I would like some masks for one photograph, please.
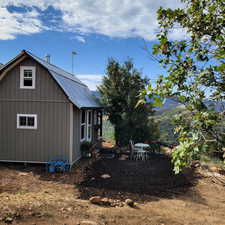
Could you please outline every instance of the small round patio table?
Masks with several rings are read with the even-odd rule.
[[[148,151],[145,151],[144,148],[149,147],[151,147],[147,144],[143,143],[136,143],[134,146],[138,148],[140,148],[140,150],[137,150],[136,153],[136,160],[147,160],[148,158]]]
[[[137,143],[133,146],[143,149],[142,150],[147,147],[150,147],[149,144],[141,143]]]

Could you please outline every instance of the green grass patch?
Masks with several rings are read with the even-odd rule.
[[[114,131],[115,133],[114,128],[114,127],[110,122],[110,121],[105,118],[103,120],[103,137],[105,140],[114,142],[115,140]]]

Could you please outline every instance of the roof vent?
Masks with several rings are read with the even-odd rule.
[[[50,63],[50,58],[52,57],[48,54],[45,55],[46,61],[48,63]]]

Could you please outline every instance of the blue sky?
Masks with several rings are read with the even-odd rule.
[[[16,55],[23,49],[30,51],[40,57],[44,57],[47,53],[51,55],[51,62],[71,72],[71,52],[75,50],[78,54],[75,58],[74,62],[75,68],[75,74],[88,85],[91,89],[95,89],[105,71],[108,58],[112,57],[121,62],[125,61],[129,57],[134,60],[135,67],[141,70],[143,74],[154,80],[160,74],[164,72],[158,64],[150,59],[147,53],[143,48],[147,45],[150,51],[153,44],[156,43],[156,34],[158,27],[156,16],[156,10],[162,5],[168,7],[180,6],[177,0],[158,0],[157,2],[152,0],[93,0],[34,0],[0,0],[0,62],[5,63]],[[175,39],[184,37],[183,31],[175,31],[171,34],[171,38]]]

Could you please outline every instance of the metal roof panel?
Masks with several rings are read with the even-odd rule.
[[[26,51],[26,53],[37,61],[48,70],[51,75],[52,75],[59,85],[64,91],[67,96],[71,102],[79,108],[102,108],[102,107],[98,102],[95,97],[90,91],[86,85],[79,80],[76,76],[69,73],[65,71],[54,65],[53,65],[38,57],[29,52]]]
[[[53,71],[50,71],[51,74],[64,91],[72,103],[78,107],[79,108],[102,108],[102,107],[98,102],[95,97],[86,86],[80,84],[72,80],[60,75]]]
[[[87,86],[84,83],[79,80],[76,76],[71,74],[56,66],[52,64],[51,64],[44,60],[38,57],[27,51],[25,52],[37,61],[43,66],[47,69],[52,71],[62,76],[66,76],[65,77],[81,84],[82,85]]]

